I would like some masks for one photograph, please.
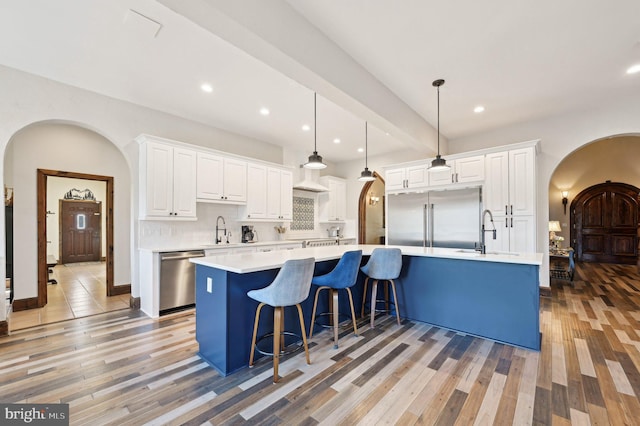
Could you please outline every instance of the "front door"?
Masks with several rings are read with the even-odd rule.
[[[640,196],[639,189],[631,185],[620,183],[605,182],[607,183],[595,185],[582,191],[573,201],[571,205],[571,221],[573,225],[571,232],[571,240],[578,260],[590,262],[636,264],[638,257],[638,242],[639,208]]]
[[[88,201],[60,200],[60,241],[61,263],[65,264],[78,262],[99,261],[101,257],[101,216],[102,206],[101,202]]]

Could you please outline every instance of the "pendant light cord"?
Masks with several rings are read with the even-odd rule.
[[[369,168],[368,167],[368,134],[367,121],[365,121],[365,169]]]
[[[317,154],[317,117],[316,113],[317,103],[316,97],[318,93],[314,92],[314,154]]]
[[[438,84],[437,89],[437,131],[438,151],[438,158],[440,155],[439,149],[440,145],[440,141],[439,122],[439,91],[440,87]]]

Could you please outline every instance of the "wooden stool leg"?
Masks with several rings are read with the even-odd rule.
[[[319,294],[321,290],[328,289],[328,287],[324,286],[320,286],[317,290],[315,295],[313,308],[312,312],[310,328],[309,335],[309,340],[312,337],[314,328],[317,305]]]
[[[338,291],[335,289],[331,289],[332,301],[332,316],[333,320],[334,342],[334,349],[338,349],[338,337],[339,331],[338,333],[339,320],[338,316],[339,312],[338,297]]]
[[[396,312],[397,322],[398,325],[401,325],[400,313],[399,308],[399,304],[397,296],[395,283],[393,279],[388,281],[391,283],[392,293],[393,291],[394,304]]]
[[[281,346],[282,319],[283,315],[283,307],[274,307],[274,315],[273,350],[273,365],[274,375],[273,382],[276,383],[278,382],[278,371]]]
[[[386,280],[384,282],[384,290],[385,310],[388,312],[390,312],[389,296],[389,282],[390,281]]]
[[[300,304],[296,304],[297,309],[298,311],[301,330],[306,357],[306,360],[307,364],[311,364],[308,348],[307,340],[305,331],[304,320],[302,310]]]
[[[254,325],[252,341],[250,357],[249,364],[250,367],[252,367],[254,363],[254,355],[256,343],[257,333],[260,313],[262,308],[265,304],[264,303],[260,303],[257,308],[256,311]]]
[[[365,309],[365,304],[366,300],[367,292],[369,277],[366,277],[364,283],[364,287],[361,312],[361,317],[364,317]]]
[[[352,318],[354,331],[355,336],[358,336],[358,332],[357,328],[356,319],[354,308],[353,298],[352,297],[352,293],[349,287],[346,288],[348,294],[350,305]]]
[[[373,280],[372,284],[371,303],[370,301],[371,308],[370,313],[370,327],[374,329],[374,323],[375,317],[377,290],[378,280]]]

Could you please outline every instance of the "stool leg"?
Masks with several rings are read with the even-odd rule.
[[[362,304],[361,313],[361,317],[364,317],[365,309],[365,304],[366,300],[367,292],[369,277],[366,277],[364,283],[364,287]]]
[[[390,312],[389,296],[389,282],[390,281],[386,280],[384,282],[384,290],[385,310],[388,312]]]
[[[371,304],[370,323],[370,327],[374,329],[375,312],[376,308],[376,304],[377,290],[378,280],[373,280],[372,285],[371,301],[370,306]]]
[[[355,336],[358,336],[358,332],[357,328],[356,319],[353,302],[352,293],[349,287],[346,288],[348,294],[350,305],[352,318]]]
[[[327,289],[330,287],[322,286],[317,289],[317,290],[315,295],[313,308],[312,312],[310,328],[309,334],[309,338],[310,340],[313,334],[313,333],[316,315],[317,305],[319,294],[321,290]]]
[[[254,355],[256,343],[257,333],[260,313],[262,308],[265,304],[264,303],[260,303],[257,308],[256,311],[254,325],[252,341],[251,348],[250,358],[249,362],[249,366],[252,367],[254,363]]]
[[[398,325],[401,325],[400,315],[398,299],[397,300],[396,288],[394,280],[388,280],[391,284],[392,292],[393,292],[394,304],[396,312],[397,322]]]
[[[301,330],[306,357],[306,360],[307,364],[311,364],[310,358],[309,355],[308,347],[305,330],[304,321],[302,310],[300,304],[296,304],[297,309],[298,311]]]
[[[274,375],[273,382],[276,383],[278,382],[278,373],[279,361],[281,349],[281,334],[282,330],[281,327],[282,325],[283,307],[274,307],[274,318],[273,322],[274,326],[273,339],[273,367]]]
[[[333,320],[334,342],[334,349],[338,349],[338,330],[339,320],[338,316],[339,312],[338,297],[338,291],[335,289],[331,289],[332,301],[332,316]]]

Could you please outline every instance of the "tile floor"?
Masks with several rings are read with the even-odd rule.
[[[104,262],[86,262],[63,265],[59,265],[53,268],[53,273],[51,277],[56,279],[58,284],[51,284],[47,285],[48,297],[48,304],[42,308],[9,313],[9,331],[31,327],[54,322],[93,315],[106,312],[129,308],[130,293],[110,297],[106,297],[106,267]]]

